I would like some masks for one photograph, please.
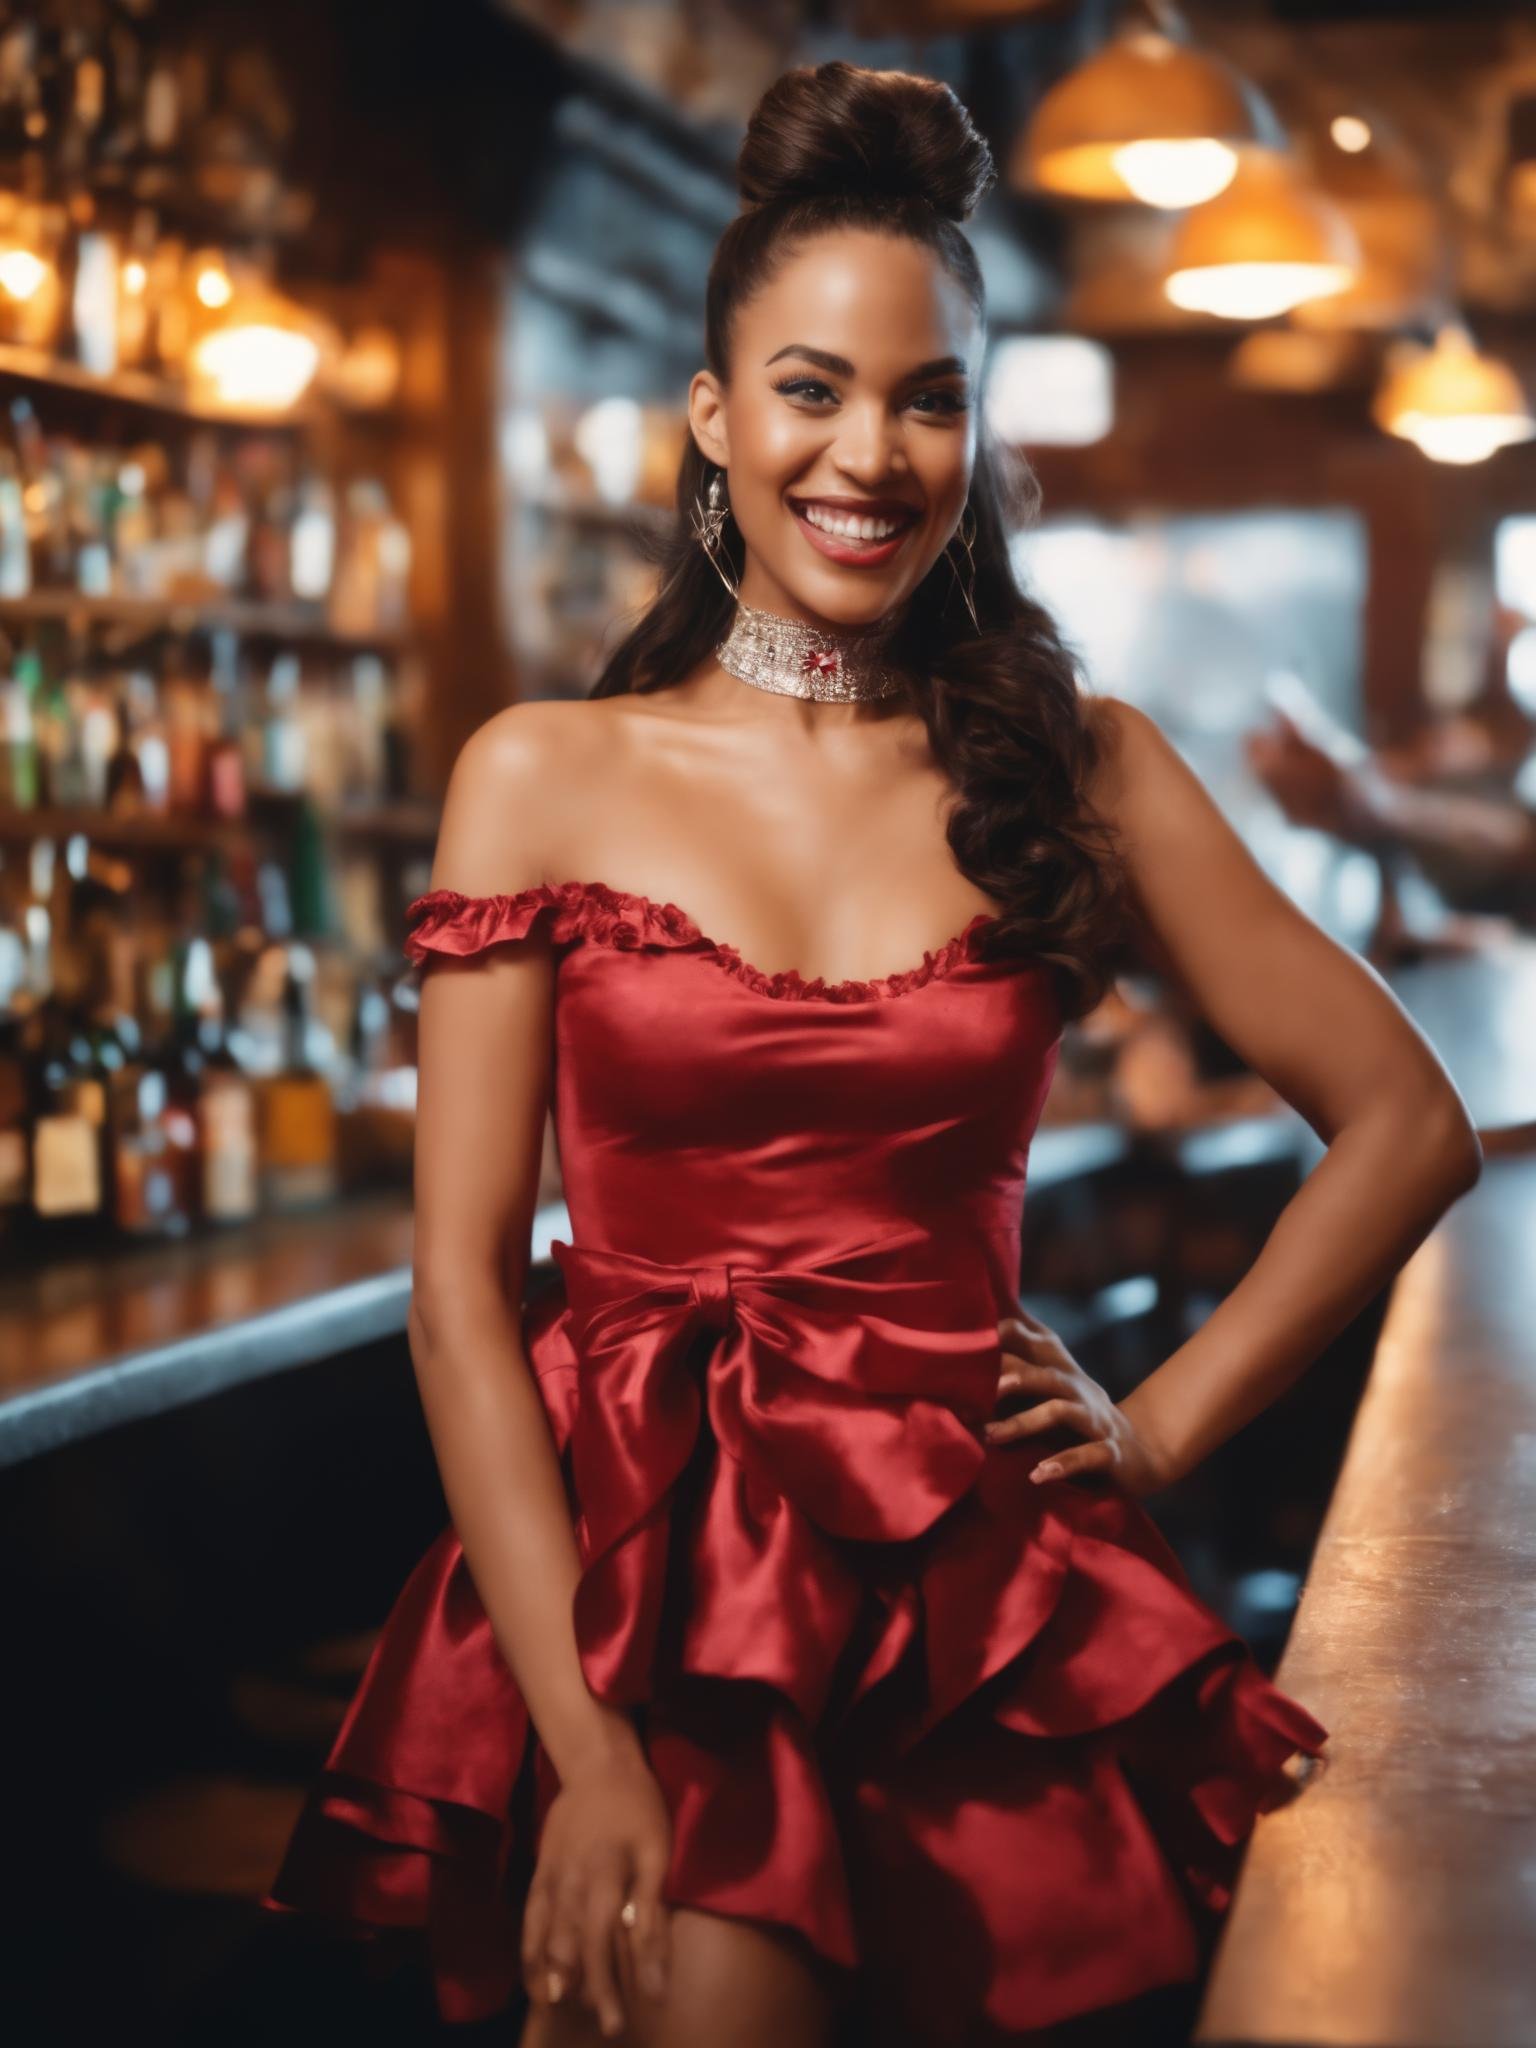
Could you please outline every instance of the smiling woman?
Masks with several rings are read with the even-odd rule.
[[[744,208],[719,241],[706,288],[705,366],[692,381],[675,531],[657,543],[658,597],[610,657],[592,696],[666,692],[711,658],[735,617],[760,613],[836,632],[903,676],[900,707],[918,721],[948,791],[944,824],[949,856],[990,902],[1001,902],[995,950],[1042,953],[1054,961],[1069,1015],[1088,1010],[1103,992],[1128,908],[1113,832],[1086,794],[1101,757],[1100,737],[1074,663],[1049,614],[1017,585],[1008,544],[1037,508],[1037,486],[1025,460],[993,439],[977,402],[986,343],[984,288],[973,248],[960,226],[996,178],[989,151],[948,89],[928,79],[832,64],[788,75],[766,94],[748,130],[738,167]],[[699,547],[699,514],[719,506],[718,546]]]
[[[984,335],[981,277],[960,223],[993,178],[989,153],[953,93],[930,79],[830,64],[778,80],[753,116],[740,161],[744,200],[711,265],[705,351],[660,590],[585,703],[519,704],[489,720],[461,751],[409,950],[423,972],[412,1353],[453,1519],[400,1596],[274,1889],[274,1904],[427,1936],[445,2015],[480,2020],[528,1992],[523,2048],[689,2048],[728,2027],[736,2048],[883,2040],[936,2048],[1140,2038],[1145,1999],[1197,1978],[1256,1817],[1289,1797],[1327,1733],[1196,1592],[1141,1502],[1249,1419],[1338,1329],[1473,1165],[1452,1092],[1377,986],[1274,893],[1157,729],[1115,699],[1090,703],[1049,617],[1012,580],[1008,476],[972,405]],[[1209,1327],[1118,1403],[1018,1303],[1025,1171],[1064,1029],[1112,975],[1133,891],[1228,1040],[1343,1143]],[[520,1307],[545,1109],[553,1110],[570,1225],[554,1287]],[[994,1430],[1000,1382],[1039,1399]]]

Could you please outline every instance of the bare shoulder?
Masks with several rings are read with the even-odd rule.
[[[1190,774],[1179,753],[1153,718],[1129,701],[1112,695],[1094,693],[1085,699],[1085,718],[1096,745],[1097,757],[1087,793],[1095,808],[1119,828],[1128,831],[1136,825],[1138,815],[1153,807],[1149,801],[1169,779]]]
[[[588,786],[594,763],[611,743],[613,721],[605,700],[534,700],[508,706],[483,722],[464,743],[456,757],[445,798],[433,870],[433,886],[453,888],[468,894],[507,893],[543,881],[545,852],[575,794]]]
[[[1133,873],[1156,863],[1195,864],[1215,859],[1256,869],[1241,839],[1194,768],[1153,717],[1124,698],[1096,694],[1088,700],[1087,718],[1098,747],[1086,794],[1091,805],[1115,831]]]

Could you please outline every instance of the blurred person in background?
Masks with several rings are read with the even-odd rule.
[[[1512,773],[1491,764],[1479,728],[1447,727],[1447,736],[1406,754],[1371,751],[1342,731],[1320,729],[1319,708],[1272,703],[1272,725],[1247,734],[1244,751],[1249,765],[1295,825],[1321,830],[1380,856],[1405,855],[1413,860],[1452,908],[1499,916],[1536,929],[1536,744],[1531,745]]]

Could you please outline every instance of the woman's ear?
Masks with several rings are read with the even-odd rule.
[[[696,373],[690,385],[688,405],[689,423],[695,442],[704,456],[720,468],[728,468],[728,438],[726,433],[724,395],[714,374],[706,369]]]

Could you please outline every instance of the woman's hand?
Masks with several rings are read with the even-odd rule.
[[[640,1991],[654,2000],[664,1996],[668,1955],[668,1916],[660,1894],[670,1856],[671,1822],[661,1789],[637,1745],[608,1753],[564,1780],[546,1815],[523,1921],[522,1964],[529,1995],[537,2004],[556,2004],[577,1987],[607,2036],[621,2033],[625,2022],[619,1947],[628,1942]],[[635,1902],[632,1924],[620,1918],[627,1899]]]
[[[1152,1444],[1140,1432],[1124,1406],[1116,1404],[1101,1385],[1079,1365],[1053,1330],[1021,1306],[1018,1314],[1000,1321],[998,1328],[1005,1359],[998,1385],[999,1399],[1022,1392],[1040,1397],[1031,1406],[986,1424],[987,1440],[995,1445],[1022,1441],[1054,1426],[1066,1424],[1089,1440],[1055,1453],[1031,1469],[1030,1478],[1039,1482],[1080,1472],[1109,1471],[1138,1499],[1169,1483],[1173,1476]]]

